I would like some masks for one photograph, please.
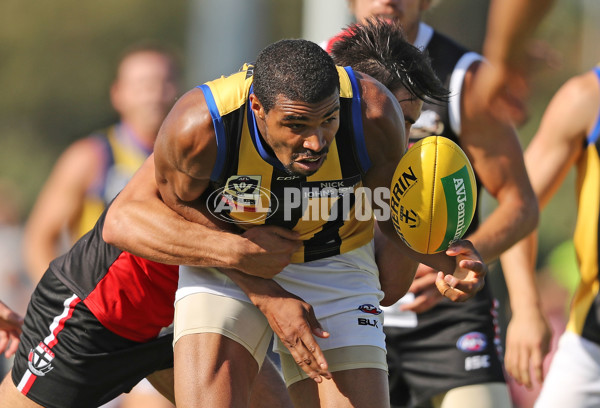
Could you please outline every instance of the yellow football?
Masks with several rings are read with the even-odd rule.
[[[393,177],[390,193],[390,201],[391,217],[397,233],[409,247],[418,252],[428,254],[445,251],[452,242],[462,237],[473,219],[477,200],[477,191],[474,173],[469,160],[460,147],[449,139],[439,136],[431,136],[420,140],[409,149],[399,162]]]

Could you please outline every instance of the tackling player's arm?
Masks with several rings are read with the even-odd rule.
[[[107,242],[136,255],[162,263],[234,268],[250,274],[271,278],[290,262],[291,254],[302,244],[297,240],[297,234],[286,229],[272,226],[254,228],[241,234],[235,226],[222,223],[215,225],[215,218],[210,218],[200,197],[208,186],[216,155],[216,144],[212,122],[202,91],[197,89],[189,92],[179,100],[164,122],[156,142],[154,156],[149,158],[115,200],[108,211],[103,231],[103,237]]]
[[[399,104],[391,93],[382,84],[367,76],[357,73],[362,93],[363,105],[363,126],[368,153],[372,164],[365,177],[364,183],[366,188],[389,187],[398,163],[406,150],[407,143],[404,127],[403,115]],[[377,221],[382,233],[396,244],[397,248],[419,262],[427,264],[441,272],[436,283],[438,290],[454,301],[462,301],[471,297],[483,287],[485,275],[487,268],[469,241],[459,241],[451,246],[446,253],[427,255],[414,252],[407,247],[395,231],[391,219]]]

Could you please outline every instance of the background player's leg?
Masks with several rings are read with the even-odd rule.
[[[262,365],[251,392],[249,408],[271,408],[275,407],[282,408],[292,408],[293,404],[289,395],[282,376],[273,362],[267,357]]]
[[[454,388],[443,394],[437,396],[432,399],[434,407],[439,408],[511,408],[512,404],[507,385],[504,383],[484,383]]]
[[[173,368],[157,371],[148,376],[147,379],[158,392],[172,403],[175,403],[174,382],[174,372]],[[147,405],[142,405],[138,405],[139,406],[150,407]],[[155,397],[152,401],[156,401]]]
[[[384,370],[372,368],[363,368],[332,372],[333,380],[325,380],[319,385],[313,380],[308,378],[292,384],[289,388],[290,395],[295,406],[310,407],[354,407],[358,408],[389,407],[389,392],[387,374]]]

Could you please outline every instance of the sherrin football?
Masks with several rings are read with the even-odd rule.
[[[473,219],[477,198],[476,184],[473,169],[466,155],[458,145],[449,139],[439,136],[431,136],[422,139],[409,148],[398,164],[392,180],[390,195],[391,217],[397,233],[409,247],[418,252],[428,254],[445,251],[452,242],[462,237]]]

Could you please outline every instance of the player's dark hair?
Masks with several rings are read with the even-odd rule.
[[[172,45],[159,41],[150,39],[146,39],[133,44],[132,44],[126,48],[118,55],[118,59],[115,65],[115,72],[114,77],[117,78],[119,69],[122,63],[129,57],[133,55],[147,52],[159,54],[165,57],[168,61],[170,65],[171,78],[176,82],[179,82],[182,76],[182,59],[178,51]]]
[[[290,100],[308,103],[321,102],[339,89],[339,77],[333,60],[320,46],[310,41],[298,39],[287,39],[279,41],[268,46],[260,52],[254,65],[253,91],[267,113],[274,106],[277,96],[282,95]]]
[[[355,70],[371,76],[380,82],[393,92],[402,87],[406,88],[412,95],[424,101],[435,103],[448,103],[449,92],[443,85],[432,69],[429,57],[418,49],[406,41],[402,28],[398,23],[386,21],[379,19],[371,19],[362,24],[351,24],[335,43],[331,46],[331,55],[337,65],[350,66]]]

